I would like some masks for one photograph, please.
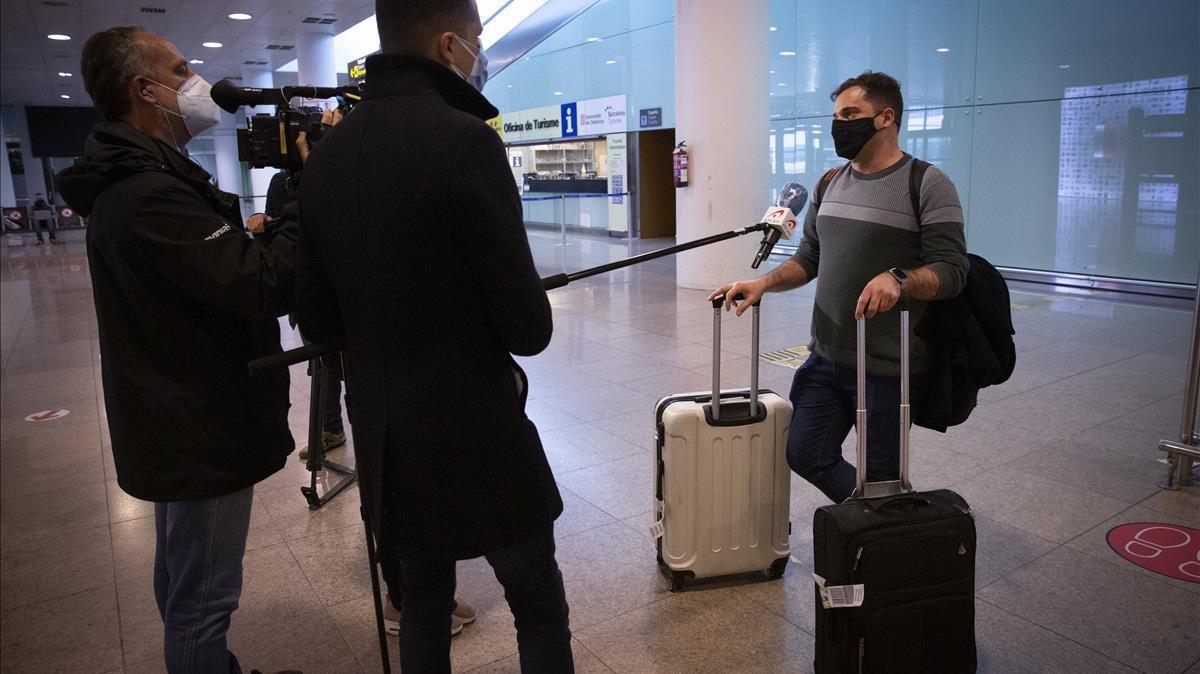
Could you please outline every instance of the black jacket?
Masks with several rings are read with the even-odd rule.
[[[309,340],[345,339],[348,399],[363,497],[381,541],[403,555],[466,559],[547,532],[563,506],[534,424],[523,413],[528,382],[510,354],[533,355],[547,347],[553,330],[550,306],[537,274],[523,226],[521,204],[499,135],[483,121],[498,114],[486,99],[449,70],[428,60],[376,54],[367,60],[370,73],[363,102],[323,139],[306,164],[300,194],[302,226],[297,313],[302,331]]]
[[[88,137],[83,158],[57,176],[65,201],[89,220],[87,249],[98,322],[105,401],[119,485],[133,497],[155,501],[191,500],[228,494],[250,486],[281,468],[294,446],[288,426],[289,380],[285,370],[250,378],[246,362],[280,350],[277,317],[291,308],[297,225],[284,223],[269,235],[252,240],[244,231],[235,196],[215,190],[206,172],[172,148],[122,122],[104,122]]]
[[[931,302],[914,330],[928,345],[928,366],[912,409],[914,424],[944,432],[947,427],[964,423],[976,405],[978,392],[981,388],[1006,382],[1014,370],[1016,357],[1009,292],[1003,277],[988,261],[974,254],[968,254],[969,270],[963,292],[953,298]]]

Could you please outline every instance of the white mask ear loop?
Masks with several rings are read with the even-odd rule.
[[[185,118],[185,115],[179,112],[169,110],[158,103],[156,98],[154,105],[159,111],[171,137],[172,141],[177,150],[182,153],[181,147],[178,142],[173,126],[165,115],[168,113],[176,116],[180,118]],[[179,96],[179,91],[169,87],[150,78],[146,78],[146,80],[157,86],[171,90]]]

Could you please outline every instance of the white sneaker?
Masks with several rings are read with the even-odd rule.
[[[394,607],[390,601],[385,598],[383,602],[383,615],[385,630],[389,635],[399,635],[400,629],[400,611]],[[473,622],[475,617],[472,609],[468,620],[465,620],[452,612],[450,631],[451,637],[456,636],[461,633],[465,624],[469,622]]]

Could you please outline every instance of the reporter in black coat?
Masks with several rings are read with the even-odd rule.
[[[297,312],[301,331],[309,341],[345,340],[346,382],[362,495],[383,551],[403,561],[401,624],[402,668],[423,671],[448,669],[448,632],[454,561],[486,555],[504,586],[517,622],[523,659],[536,650],[560,671],[570,663],[569,634],[561,577],[553,558],[552,526],[563,504],[535,427],[523,412],[529,383],[512,355],[536,355],[548,345],[552,331],[551,309],[533,262],[524,228],[520,201],[501,140],[485,122],[499,113],[465,78],[481,70],[480,23],[472,1],[378,2],[377,13],[384,53],[368,58],[364,101],[323,138],[308,161],[300,191],[301,233]]]

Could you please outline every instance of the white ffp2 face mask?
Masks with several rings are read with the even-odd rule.
[[[211,98],[211,85],[197,74],[193,74],[178,90],[170,89],[177,94],[179,113],[158,105],[160,110],[183,118],[185,126],[193,138],[219,123],[220,119],[220,109]],[[148,78],[152,82],[169,90],[168,86]]]

